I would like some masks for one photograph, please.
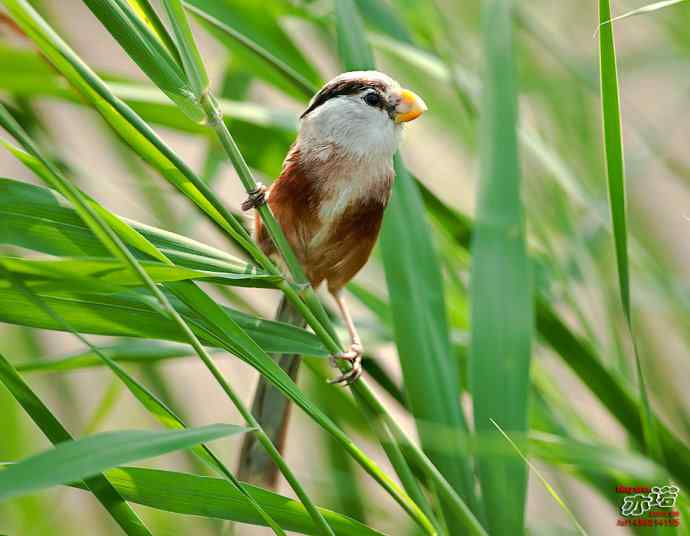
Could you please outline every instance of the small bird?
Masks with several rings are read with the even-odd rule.
[[[242,207],[245,211],[267,201],[314,289],[325,282],[338,307],[350,337],[349,350],[332,357],[349,361],[352,368],[331,382],[349,384],[360,378],[363,347],[342,293],[344,287],[366,263],[377,239],[394,180],[392,157],[398,148],[404,123],[417,118],[427,109],[422,99],[385,74],[375,71],[355,71],[341,74],[326,83],[312,99],[301,117],[297,139],[286,156],[280,175],[267,190],[263,187],[252,193]],[[289,408],[286,398],[261,378],[252,409],[256,417],[280,449],[284,441]],[[240,476],[263,485],[275,483],[276,472],[266,475],[272,460],[258,451],[252,435],[246,435],[241,456]],[[255,238],[265,253],[277,259],[278,253],[258,214],[255,223]],[[284,299],[277,313],[277,320],[304,325],[304,321]],[[295,379],[299,363],[298,356],[281,356],[280,365]]]

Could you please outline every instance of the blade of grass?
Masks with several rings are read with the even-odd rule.
[[[393,6],[386,2],[381,0],[355,0],[358,9],[366,23],[374,28],[380,29],[393,36],[397,39],[404,42],[412,43],[414,40],[404,23]]]
[[[79,331],[85,333],[186,342],[186,338],[173,321],[152,310],[149,303],[135,295],[105,295],[97,293],[80,292],[72,287],[66,287],[61,290],[54,288],[47,291],[35,289],[36,293]],[[268,352],[290,352],[325,357],[329,355],[313,335],[289,325],[257,319],[226,308],[223,313],[228,315],[263,348]],[[0,321],[8,323],[51,330],[63,330],[63,328],[13,288],[0,288]],[[221,340],[211,332],[212,326],[170,295],[169,298],[205,344],[214,348],[227,347],[229,343]],[[134,317],[137,321],[136,325],[131,324]]]
[[[163,0],[162,3],[165,9],[172,27],[178,50],[180,54],[185,73],[196,99],[199,99],[204,93],[208,91],[209,81],[205,68],[185,14],[180,0]]]
[[[547,491],[571,520],[580,534],[587,536],[586,532],[580,524],[572,511],[561,498],[553,487],[536,467],[531,463],[527,457],[505,431],[492,418],[490,421],[516,452],[524,462],[537,476]]]
[[[89,278],[108,284],[120,286],[140,286],[142,282],[117,260],[109,258],[90,257],[85,259],[63,258],[58,260],[38,259],[26,259],[15,257],[5,257],[0,255],[0,259],[5,265],[7,269],[27,277],[39,279]],[[140,261],[141,265],[154,281],[158,283],[177,281],[206,281],[218,284],[253,287],[273,288],[280,278],[270,275],[238,274],[204,271],[151,261]]]
[[[459,405],[459,373],[451,354],[441,273],[436,252],[429,238],[431,231],[423,216],[424,212],[420,195],[398,156],[395,163],[396,177],[392,199],[386,211],[380,240],[393,320],[395,338],[403,373],[405,393],[413,415],[418,422],[417,426],[424,449],[441,473],[476,511],[477,505],[472,489],[471,468],[466,458],[451,454],[452,447],[441,453],[434,449],[433,434],[420,425],[421,421],[442,423],[460,432],[468,429]],[[462,441],[458,435],[447,447],[460,446]],[[410,222],[409,214],[419,215]]]
[[[12,395],[51,442],[56,444],[73,439],[70,434],[23,380],[5,357],[0,354],[0,380]],[[134,536],[151,536],[150,532],[138,516],[130,507],[105,476],[101,475],[95,475],[83,482],[87,489],[91,491],[113,518],[122,528],[126,534]]]
[[[0,178],[0,213],[4,224],[0,231],[0,243],[15,245],[56,256],[76,256],[99,257],[107,255],[108,251],[57,191],[10,179]],[[250,264],[223,251],[174,233],[139,223],[125,218],[120,218],[151,242],[179,265],[219,270],[237,273],[246,273],[256,269]],[[37,172],[43,171],[34,158],[13,146],[5,145],[15,155]]]
[[[654,12],[684,2],[688,0],[666,0],[653,3],[627,12],[609,19],[600,23],[600,27],[621,20],[634,16]]]
[[[78,105],[88,104],[80,98],[79,94],[68,86],[63,78],[44,61],[38,52],[0,42],[0,88],[11,92],[18,97],[37,97],[62,99]],[[204,126],[192,121],[156,86],[127,79],[108,73],[100,73],[113,95],[123,100],[141,117],[149,122],[196,134],[201,134],[207,132]],[[233,119],[249,124],[271,129],[276,136],[281,132],[295,133],[297,123],[295,114],[275,107],[267,107],[235,98],[229,99],[219,99],[219,104],[227,121]]]
[[[277,56],[251,38],[232,26],[231,22],[232,13],[224,9],[212,0],[192,0],[184,2],[185,7],[209,28],[225,38],[236,43],[267,64],[270,68],[274,69],[304,96],[310,99],[318,90],[318,85],[300,74],[300,70]],[[275,50],[283,50],[287,48],[284,43],[275,43]],[[294,63],[301,63],[298,56],[294,55]],[[316,78],[315,73],[311,78]]]
[[[336,34],[339,57],[346,71],[374,69],[375,63],[373,54],[368,44],[362,20],[358,10],[353,0],[335,0]]]
[[[164,44],[168,51],[176,60],[178,64],[182,63],[175,45],[163,23],[157,13],[148,0],[127,0],[127,2],[132,8],[136,14],[151,30],[156,37]]]
[[[124,341],[108,346],[99,346],[98,351],[116,363],[150,364],[170,359],[179,359],[193,355],[193,350],[189,345],[179,344],[165,344],[155,341]],[[49,358],[45,356],[15,364],[16,371],[26,373],[61,373],[101,366],[104,361],[92,350],[85,350],[54,358]]]
[[[134,62],[194,121],[199,122],[204,118],[196,99],[198,96],[186,77],[182,67],[177,62],[177,58],[172,55],[156,35],[136,13],[125,0],[83,0],[86,5],[120,43]]]
[[[112,480],[117,490],[129,501],[149,507],[176,513],[230,520],[262,526],[262,521],[244,497],[225,481],[221,479],[176,472],[130,467],[107,470],[106,475]],[[292,499],[252,485],[245,484],[246,489],[279,524],[288,530],[310,535],[315,534],[316,526],[302,504]],[[352,519],[323,508],[318,508],[338,536],[384,536],[384,534]]]
[[[603,25],[601,29],[599,39],[600,84],[603,127],[603,139],[611,217],[614,239],[620,296],[627,325],[634,351],[641,408],[641,419],[646,447],[656,459],[663,459],[663,454],[653,419],[642,366],[634,333],[630,294],[630,280],[628,254],[628,239],[626,217],[626,194],[624,161],[616,53],[612,25]],[[611,19],[610,0],[599,0],[599,17],[601,23]]]
[[[413,500],[441,533],[438,520],[435,520],[431,506],[403,455],[399,445],[382,416],[377,415],[369,408],[364,404],[361,406],[370,411],[367,415],[367,419],[374,434],[384,450],[404,488]]]
[[[480,161],[480,179],[477,197],[477,217],[472,242],[472,262],[470,280],[471,313],[470,380],[476,433],[489,434],[494,430],[490,419],[497,421],[504,429],[521,433],[527,430],[527,405],[532,334],[534,312],[530,268],[526,250],[524,223],[520,192],[520,168],[517,147],[517,100],[513,59],[511,2],[504,0],[485,0],[482,4],[481,18],[484,65],[483,95],[481,108]],[[479,477],[491,535],[512,535],[523,531],[527,478],[526,469],[519,459],[494,459],[479,452]],[[506,496],[512,497],[508,504],[505,500]]]
[[[139,430],[108,432],[62,442],[50,449],[10,465],[0,473],[0,500],[31,493],[47,487],[74,482],[96,475],[105,470],[129,462],[146,459],[193,446],[200,443],[244,432],[248,429],[233,425],[218,424],[178,431],[161,431]]]
[[[324,435],[324,453],[329,467],[333,485],[321,492],[321,496],[330,500],[329,504],[335,506],[336,510],[363,522],[367,520],[366,498],[357,477],[357,471],[351,459],[342,455],[339,443],[330,435]],[[361,424],[357,410],[352,411],[352,402],[341,393],[331,389],[327,383],[322,382],[320,377],[316,375],[316,381],[310,382],[309,386],[315,396],[316,401],[324,410],[327,414],[332,415],[335,423],[342,428],[344,423],[348,423],[354,420]],[[308,359],[303,361],[311,371],[315,367],[315,363]],[[349,403],[350,407],[345,406]]]
[[[86,423],[83,430],[84,435],[91,435],[97,432],[102,426],[105,421],[115,409],[123,391],[121,383],[116,379],[112,379],[108,384],[107,388],[103,392],[98,404],[91,414]]]

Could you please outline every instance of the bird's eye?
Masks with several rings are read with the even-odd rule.
[[[363,98],[365,103],[370,106],[379,106],[381,102],[381,97],[377,92],[373,91],[368,93]]]

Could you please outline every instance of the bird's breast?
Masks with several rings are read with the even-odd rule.
[[[393,177],[393,172],[389,165],[377,165],[373,164],[369,167],[354,166],[351,170],[345,169],[339,174],[323,178],[317,182],[319,231],[312,238],[312,246],[317,246],[325,240],[331,238],[344,219],[349,220],[368,217],[371,213],[371,207],[380,207],[382,212],[387,204],[390,194]]]

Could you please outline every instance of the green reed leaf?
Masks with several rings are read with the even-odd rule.
[[[532,335],[534,319],[532,285],[529,260],[527,256],[522,204],[520,194],[520,166],[517,148],[517,94],[513,58],[511,2],[507,0],[485,0],[482,4],[482,40],[484,60],[483,96],[481,109],[480,178],[477,201],[477,213],[472,242],[472,263],[470,281],[471,311],[470,380],[476,432],[480,434],[495,431],[490,419],[495,420],[505,431],[523,433],[527,428],[527,404]],[[479,477],[491,535],[511,535],[523,531],[527,476],[525,467],[519,458],[494,459],[479,452]],[[506,504],[505,496],[512,499]]]
[[[612,25],[603,25],[600,31],[599,42],[600,83],[603,126],[603,139],[611,217],[616,255],[619,289],[623,310],[634,351],[641,408],[641,418],[646,446],[658,460],[663,457],[659,439],[651,413],[651,408],[641,361],[633,327],[633,316],[631,308],[630,285],[630,272],[628,254],[627,207],[623,145],[616,53]],[[609,0],[599,0],[599,15],[601,24],[610,19],[611,13]]]
[[[32,456],[9,466],[5,470],[0,472],[0,499],[19,496],[49,487],[78,481],[95,475],[107,469],[130,462],[146,459],[193,446],[200,443],[245,432],[246,428],[233,425],[218,424],[209,426],[177,431],[159,431],[139,430],[108,432],[60,443],[51,449]]]
[[[71,435],[31,389],[5,357],[0,354],[0,380],[34,422],[48,438],[54,444],[72,440]],[[101,474],[95,474],[83,483],[86,489],[90,490],[98,500],[122,528],[125,533],[131,536],[153,536],[144,523],[125,501],[107,478]]]
[[[129,467],[107,470],[106,475],[111,479],[117,489],[128,501],[161,510],[182,514],[229,520],[257,525],[264,524],[246,499],[226,481],[216,478],[204,477],[185,473]],[[310,535],[315,533],[316,527],[303,505],[292,499],[252,485],[243,485],[260,505],[286,530]],[[360,522],[323,508],[318,509],[338,536],[383,536],[383,533],[370,528]]]
[[[173,29],[177,48],[180,54],[183,67],[195,97],[198,99],[208,90],[209,85],[209,81],[204,64],[195,41],[185,13],[180,0],[163,0],[162,3],[165,9]]]

